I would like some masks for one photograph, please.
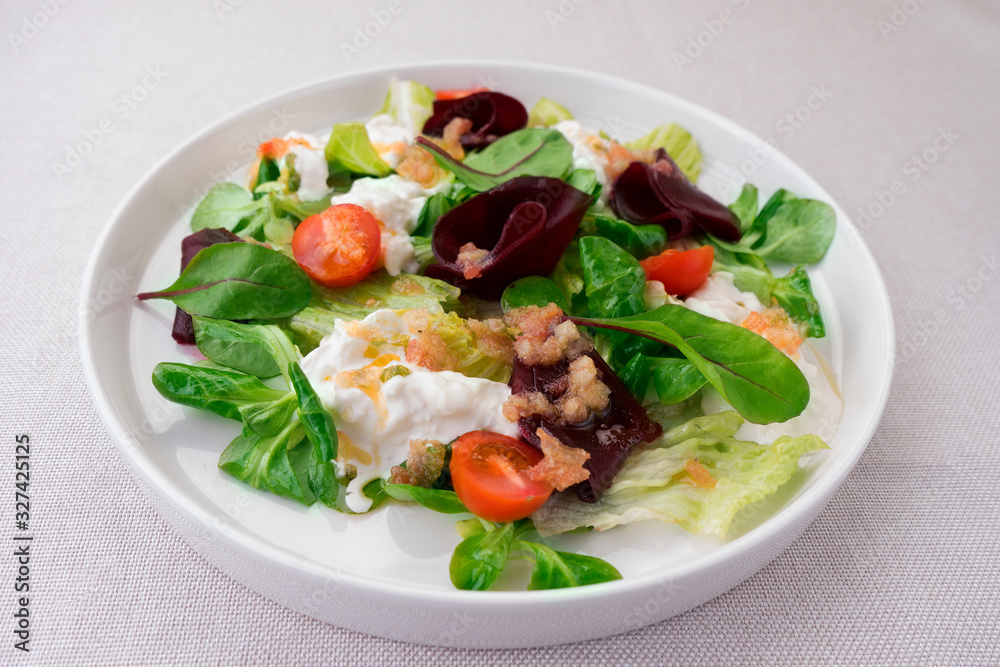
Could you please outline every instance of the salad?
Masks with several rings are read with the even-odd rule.
[[[529,111],[519,99],[488,89],[434,91],[418,82],[393,80],[382,108],[365,122],[337,123],[325,137],[294,132],[261,144],[243,183],[218,183],[196,207],[181,246],[181,272],[175,283],[137,299],[167,299],[177,306],[172,335],[179,345],[197,345],[202,362],[157,364],[151,381],[165,399],[237,421],[243,429],[220,454],[220,470],[262,491],[351,515],[375,511],[385,503],[414,503],[459,519],[450,577],[458,589],[489,590],[512,557],[534,561],[529,590],[586,585],[621,578],[613,563],[553,548],[550,537],[655,519],[723,539],[740,509],[773,493],[796,472],[801,457],[828,447],[843,406],[834,376],[807,340],[825,336],[825,325],[805,267],[822,259],[833,239],[836,217],[830,205],[780,190],[763,199],[750,183],[728,207],[697,188],[703,157],[696,139],[675,123],[625,143],[585,127],[557,102],[541,98]]]

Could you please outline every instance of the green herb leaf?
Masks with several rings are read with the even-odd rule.
[[[527,590],[545,590],[589,585],[621,579],[622,575],[616,568],[602,559],[578,554],[556,551],[544,545],[519,540],[515,546],[531,551],[536,561]]]
[[[561,133],[554,130],[529,128],[514,132],[499,139],[481,151],[467,156],[464,162],[456,160],[446,151],[424,137],[417,137],[417,143],[429,151],[441,167],[454,173],[457,179],[468,187],[479,192],[485,191],[518,176],[548,176],[558,178],[565,176],[572,166],[572,146]]]
[[[603,187],[597,178],[596,173],[590,169],[575,169],[568,174],[565,179],[568,184],[581,191],[591,194],[595,201],[600,195]]]
[[[316,448],[320,460],[329,462],[337,457],[338,443],[338,437],[336,427],[331,414],[327,411],[298,363],[293,361],[288,368],[291,383],[298,401],[298,415],[308,438]]]
[[[595,225],[597,234],[613,242],[635,257],[641,259],[661,253],[667,246],[668,240],[666,231],[662,226],[654,224],[642,225],[636,225],[614,217],[598,214],[589,214]]]
[[[570,309],[564,312],[575,314],[582,314],[586,309],[585,283],[581,263],[579,241],[574,239],[567,247],[550,277],[563,293]]]
[[[298,422],[291,422],[276,434],[266,437],[256,433],[244,433],[236,437],[220,457],[219,468],[239,480],[248,483],[257,488],[310,505],[315,501],[315,495],[310,488],[307,470],[303,465],[293,465],[293,460],[309,454],[308,450],[298,445],[302,440],[304,433]],[[289,451],[293,446],[296,450],[293,456]]]
[[[633,256],[611,241],[601,237],[588,236],[580,239],[580,253],[583,276],[586,284],[586,291],[589,313],[596,317],[616,317],[632,315],[642,312],[644,306],[645,274],[638,261]]]
[[[454,208],[458,204],[456,202],[443,193],[436,193],[427,199],[419,215],[416,227],[411,235],[415,237],[428,237],[432,235],[434,227],[441,216],[447,213]]]
[[[137,299],[167,298],[190,314],[229,320],[252,319],[275,319],[293,315],[307,306],[311,298],[312,290],[309,279],[293,259],[279,252],[256,244],[239,242],[218,244],[202,249],[192,260],[173,284],[163,291],[140,294]]]
[[[707,317],[681,306],[666,305],[638,316],[601,320],[573,318],[577,324],[604,328],[642,336],[677,348],[724,398],[749,421],[762,424],[785,421],[800,414],[809,400],[809,386],[803,374],[793,362],[765,339],[743,328]]]
[[[696,183],[700,174],[702,155],[697,141],[682,127],[676,124],[664,124],[655,128],[646,135],[634,141],[625,143],[625,147],[631,150],[638,150],[663,148],[692,183]]]
[[[565,312],[569,310],[565,295],[553,281],[541,276],[530,276],[513,281],[504,291],[501,298],[501,306],[505,312],[514,308],[532,305],[539,306],[546,306],[550,303],[554,303]]]
[[[771,303],[773,297],[792,319],[805,324],[807,337],[821,338],[825,336],[825,326],[818,303],[813,294],[809,277],[804,267],[798,266],[783,278],[775,278],[764,260],[756,255],[745,253],[735,253],[718,246],[715,239],[710,239],[715,251],[713,271],[726,271],[733,274],[735,287],[743,291],[752,291],[764,305]]]
[[[832,242],[834,236],[836,216],[832,208],[826,203],[814,200],[796,199],[781,204],[767,221],[766,230],[762,242],[754,245],[753,249],[756,254],[765,259],[795,263],[815,263],[822,259]]]
[[[434,511],[449,514],[464,513],[468,511],[455,492],[443,489],[436,489],[404,484],[386,484],[385,491],[388,495],[396,500],[408,502],[416,502]]]
[[[455,587],[462,590],[487,590],[494,584],[506,565],[514,537],[514,524],[506,523],[493,530],[466,538],[456,547],[449,565],[450,578]]]
[[[387,494],[385,490],[386,483],[384,479],[380,478],[372,480],[365,485],[362,492],[373,501],[369,511],[373,510],[383,504],[389,496]]]
[[[236,372],[176,363],[162,362],[153,369],[152,382],[157,391],[170,401],[183,405],[209,411],[224,417],[245,422],[254,430],[266,435],[278,431],[272,425],[284,414],[288,414],[287,403],[288,393],[268,387],[254,376]]]
[[[242,221],[250,216],[260,208],[261,204],[254,201],[253,195],[246,189],[234,183],[223,182],[212,188],[200,202],[192,215],[191,224],[191,229],[196,232],[206,228],[224,228],[230,231],[237,231]]]
[[[339,165],[351,173],[367,175],[381,178],[393,173],[392,168],[380,158],[369,138],[364,124],[359,122],[334,124],[329,140],[325,148],[325,156],[327,161]]]
[[[646,395],[651,376],[651,372],[648,357],[641,353],[636,353],[631,358],[622,368],[617,371],[618,376],[637,400],[642,403]]]
[[[670,405],[682,402],[698,392],[707,382],[705,378],[690,360],[683,358],[672,358],[652,357],[648,359],[655,388],[661,404]]]
[[[561,121],[574,119],[572,114],[563,106],[543,96],[534,106],[529,113],[527,124],[528,127],[546,126],[552,126]]]
[[[740,194],[736,201],[730,204],[728,208],[736,215],[740,222],[741,233],[747,231],[756,219],[758,208],[758,189],[750,183],[744,184]]]
[[[243,324],[226,320],[207,318],[196,315],[192,317],[196,341],[199,349],[206,357],[219,364],[262,378],[272,377],[280,374],[287,363],[298,357],[286,333],[275,325]]]

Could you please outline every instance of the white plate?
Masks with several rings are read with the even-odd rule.
[[[177,276],[180,239],[188,233],[189,212],[212,183],[245,168],[257,143],[291,130],[320,131],[335,122],[368,118],[381,104],[391,75],[420,81],[439,89],[484,84],[515,96],[529,106],[544,95],[561,102],[585,124],[605,129],[612,137],[633,138],[661,122],[679,122],[699,140],[707,160],[700,186],[727,203],[736,196],[730,179],[742,170],[766,195],[779,187],[832,203],[828,194],[796,165],[729,120],[661,91],[592,73],[553,67],[490,61],[420,64],[372,70],[314,83],[251,106],[218,123],[176,150],[143,178],[114,213],[97,244],[82,288],[81,345],[86,376],[104,422],[159,512],[195,550],[238,581],[293,610],[353,630],[421,643],[471,647],[539,646],[593,638],[634,629],[678,614],[725,592],[759,570],[798,537],[823,507],[859,458],[879,421],[890,385],[894,353],[893,325],[887,293],[872,257],[843,210],[837,207],[838,231],[827,257],[810,273],[830,331],[820,346],[839,376],[845,400],[842,422],[829,450],[804,461],[794,479],[771,498],[742,512],[727,540],[691,535],[676,526],[645,521],[605,533],[560,537],[558,547],[604,558],[621,570],[624,580],[584,588],[526,592],[516,566],[500,585],[510,591],[468,592],[454,590],[448,579],[448,559],[458,539],[452,517],[394,504],[365,516],[344,516],[318,505],[307,508],[238,483],[216,469],[217,457],[240,428],[232,422],[200,415],[164,401],[153,389],[149,377],[156,362],[190,360],[190,351],[174,344],[169,335],[173,306],[166,302],[137,304],[132,295],[168,284]]]

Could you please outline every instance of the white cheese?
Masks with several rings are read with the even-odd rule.
[[[332,412],[340,437],[340,446],[336,462],[340,471],[349,463],[357,468],[357,476],[347,486],[346,503],[351,510],[362,513],[370,508],[372,502],[363,492],[364,486],[373,480],[386,477],[394,466],[406,460],[411,438],[431,439],[446,443],[469,431],[482,428],[517,438],[519,428],[502,415],[502,406],[511,393],[506,384],[447,371],[433,372],[405,362],[405,341],[409,334],[408,326],[395,311],[379,310],[363,319],[361,328],[338,319],[333,333],[302,361],[302,367],[323,403]],[[359,369],[373,363],[371,345],[381,354],[394,354],[401,360],[391,362],[384,367],[403,366],[411,372],[390,378],[373,394],[358,388],[338,384],[335,377],[342,371]],[[351,336],[366,327],[373,327],[381,333],[371,343],[363,336]]]
[[[300,182],[297,193],[301,201],[312,201],[319,200],[331,190],[327,187],[328,165],[325,157],[324,146],[317,138],[311,135],[292,132],[286,135],[285,139],[301,139],[309,143],[309,147],[297,143],[289,145],[288,153],[295,156],[294,167],[300,178]]]
[[[742,323],[750,313],[762,311],[765,307],[753,293],[740,291],[734,284],[734,279],[731,273],[720,271],[709,276],[704,283],[684,300],[684,305],[690,309],[708,317],[738,325]]]
[[[382,160],[394,168],[398,165],[403,153],[409,145],[413,143],[416,132],[409,128],[396,122],[391,114],[378,114],[364,124],[370,141]]]
[[[561,133],[573,146],[573,169],[589,169],[594,171],[598,180],[602,186],[600,201],[605,202],[610,194],[610,185],[606,171],[609,163],[608,156],[610,142],[600,137],[596,132],[583,128],[579,122],[574,120],[567,120],[554,124],[551,128]]]

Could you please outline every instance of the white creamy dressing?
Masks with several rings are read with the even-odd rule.
[[[573,146],[573,169],[590,169],[594,171],[598,180],[603,187],[599,198],[601,202],[606,202],[610,194],[610,185],[606,171],[609,163],[608,157],[609,141],[600,137],[597,132],[583,127],[577,120],[564,120],[550,127],[561,133]],[[598,145],[602,150],[597,150]]]
[[[503,416],[502,405],[511,394],[507,384],[471,377],[449,371],[433,372],[405,362],[405,342],[410,332],[407,324],[395,311],[382,309],[370,314],[361,322],[382,332],[371,343],[365,338],[350,336],[348,322],[337,319],[334,332],[322,341],[319,347],[304,358],[301,365],[323,403],[334,416],[340,438],[337,465],[340,471],[348,463],[357,467],[357,476],[347,486],[346,503],[352,511],[363,512],[369,509],[372,501],[363,492],[364,486],[373,480],[386,477],[394,466],[406,460],[411,438],[431,439],[446,443],[471,430],[485,429],[514,437],[518,436],[518,427]],[[372,347],[376,347],[378,354],[394,354],[400,358],[385,367],[402,366],[412,372],[408,375],[389,378],[374,397],[359,388],[339,386],[335,378],[341,371],[359,369],[373,363]]]
[[[782,423],[762,425],[745,422],[734,436],[739,439],[769,444],[782,435],[799,436],[809,434],[815,434],[827,442],[832,438],[840,419],[843,403],[839,393],[822,369],[817,354],[805,344],[792,358],[807,380],[810,388],[810,399],[805,409],[800,415]],[[699,289],[689,295],[684,301],[684,305],[701,314],[739,326],[751,312],[761,312],[765,307],[753,293],[740,291],[734,284],[733,275],[727,272],[718,272],[711,275]],[[703,393],[702,407],[705,414],[712,414],[733,408],[713,389],[708,386]]]
[[[395,276],[403,272],[414,273],[420,268],[416,260],[410,232],[415,229],[420,212],[429,196],[450,189],[451,183],[447,181],[427,189],[414,182],[393,174],[383,178],[362,178],[354,181],[349,192],[331,197],[331,206],[346,203],[358,205],[368,210],[382,225],[380,261],[390,275]]]
[[[417,130],[397,122],[391,114],[383,113],[372,117],[365,125],[369,139],[381,159],[395,169],[398,165],[403,153],[409,145],[413,143]]]
[[[328,167],[324,151],[325,143],[312,135],[294,132],[289,132],[284,139],[301,139],[309,143],[309,147],[298,144],[289,144],[288,153],[295,156],[294,167],[300,178],[300,182],[297,193],[301,201],[312,201],[319,200],[331,190],[327,187]]]

